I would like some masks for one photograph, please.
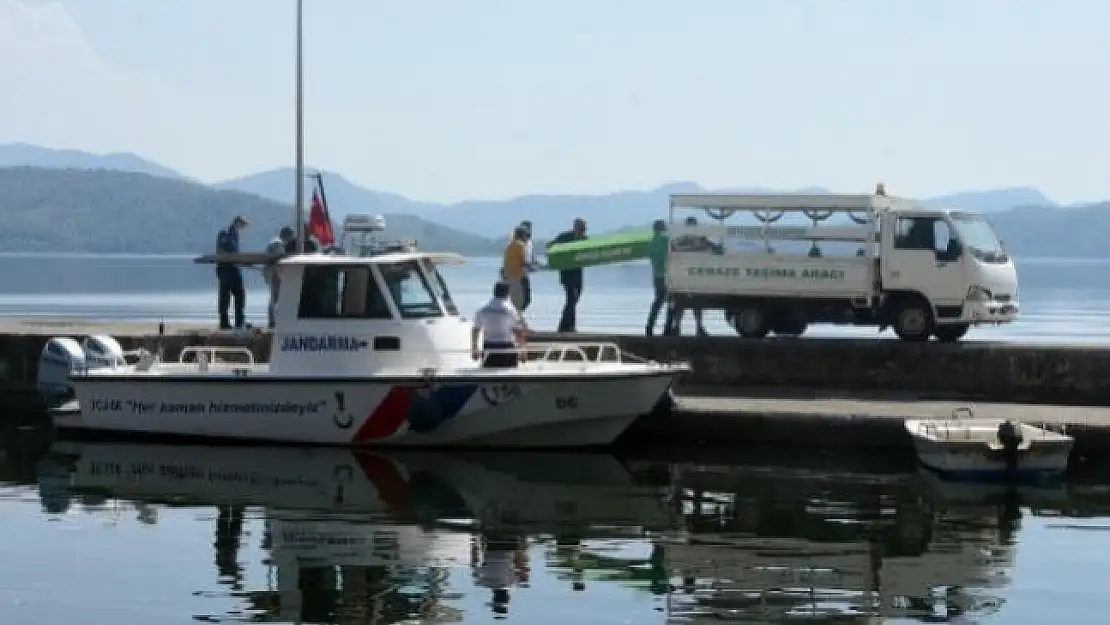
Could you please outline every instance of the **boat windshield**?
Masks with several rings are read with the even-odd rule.
[[[449,316],[458,316],[459,312],[450,294],[445,281],[435,264],[426,260],[422,260],[421,264],[426,274],[431,276],[431,282],[433,289],[442,302]]]
[[[971,213],[953,212],[950,216],[952,224],[955,229],[964,248],[973,256],[980,261],[988,263],[1004,263],[1009,260],[1003,245],[990,224],[983,216]]]
[[[416,260],[396,263],[378,264],[379,268],[388,290],[403,319],[412,319],[441,317],[445,315],[437,300],[436,294]]]

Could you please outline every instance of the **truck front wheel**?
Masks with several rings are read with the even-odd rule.
[[[943,342],[954,342],[960,340],[968,331],[971,325],[967,324],[947,324],[945,325],[939,325],[935,328],[934,333],[938,341]]]
[[[910,342],[918,342],[927,341],[933,332],[934,328],[932,313],[927,303],[917,298],[904,301],[898,306],[894,321],[894,331],[900,339]]]
[[[732,318],[733,324],[737,332],[744,338],[749,338],[760,339],[766,337],[769,331],[766,316],[763,310],[755,307],[747,307],[733,311]]]

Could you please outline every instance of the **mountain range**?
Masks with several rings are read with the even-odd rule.
[[[243,213],[259,222],[245,243],[271,235],[290,215],[289,199],[294,193],[294,174],[291,168],[275,169],[207,185],[133,153],[95,154],[74,150],[60,150],[25,144],[0,144],[0,179],[0,246],[7,250],[42,249],[76,249],[91,251],[193,251],[210,248],[213,234],[232,214]],[[497,254],[510,228],[523,219],[532,220],[541,239],[567,228],[575,217],[585,217],[594,233],[647,224],[666,214],[668,194],[711,190],[691,182],[668,183],[650,191],[619,191],[603,195],[527,195],[505,200],[477,200],[448,204],[421,202],[391,193],[364,188],[338,174],[322,172],[333,218],[338,222],[347,213],[386,214],[391,235],[417,238],[425,248],[454,249],[467,254]],[[1110,203],[1062,207],[1034,188],[1021,187],[956,193],[922,200],[926,205],[940,205],[987,213],[1016,256],[1110,257],[1094,233],[1110,228]],[[775,192],[758,186],[712,190],[718,191]],[[150,232],[173,232],[173,237],[151,238]],[[812,187],[797,191],[819,193],[825,190]]]

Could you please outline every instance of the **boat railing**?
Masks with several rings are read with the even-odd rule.
[[[190,363],[217,364],[221,363],[232,364],[242,364],[255,365],[254,353],[249,349],[241,346],[186,346],[181,351],[178,362],[183,364]]]
[[[961,407],[955,409],[949,419],[933,421],[918,421],[916,430],[921,434],[934,440],[953,441],[969,441],[980,442],[985,439],[980,434],[989,428],[979,427],[971,427],[961,422],[967,419],[971,419],[975,416],[971,407]],[[1030,425],[1034,433],[1030,433],[1029,428],[1022,428],[1022,436],[1027,440],[1046,440],[1053,439],[1060,435],[1066,435],[1066,425],[1045,423],[1039,425],[1033,425],[1022,422],[1016,422],[1019,426]],[[992,434],[996,433],[996,428],[990,428]]]
[[[543,342],[541,343],[527,343],[521,347],[483,350],[484,354],[513,353],[518,354],[525,362],[553,362],[612,363],[627,362],[650,363],[651,361],[623,351],[616,342]]]

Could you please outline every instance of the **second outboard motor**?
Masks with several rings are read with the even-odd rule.
[[[119,342],[113,337],[109,335],[94,335],[86,338],[82,345],[88,368],[116,367],[126,365],[125,353]]]
[[[41,353],[37,372],[37,387],[40,393],[48,403],[67,401],[72,398],[73,390],[69,380],[70,373],[87,367],[85,352],[76,340],[68,337],[55,337],[48,340]]]
[[[1002,446],[1002,459],[1005,465],[1007,475],[1013,477],[1016,473],[1018,465],[1018,461],[1019,447],[1023,441],[1023,437],[1020,425],[1008,419],[999,424],[997,431],[997,437]]]

